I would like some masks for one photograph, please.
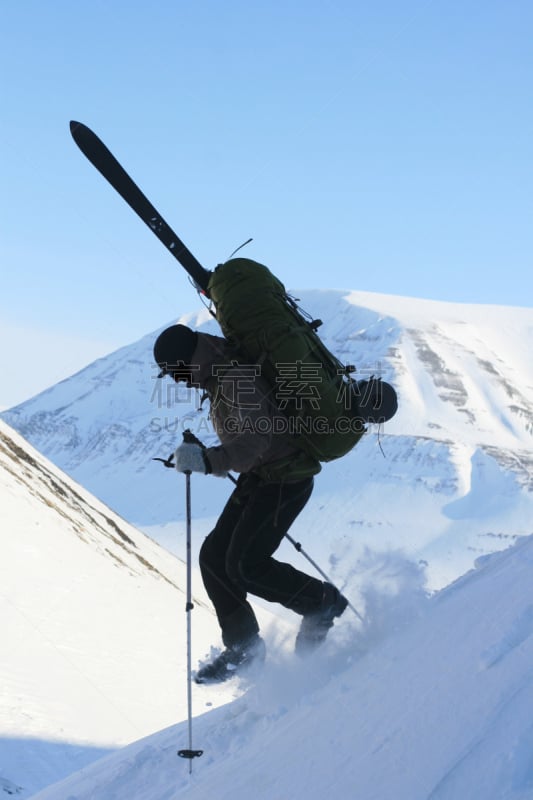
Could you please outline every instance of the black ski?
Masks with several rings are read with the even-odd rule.
[[[201,265],[162,217],[96,134],[81,122],[70,121],[70,130],[75,142],[87,158],[147,225],[168,250],[179,262],[199,287],[206,292],[209,279],[211,273]]]

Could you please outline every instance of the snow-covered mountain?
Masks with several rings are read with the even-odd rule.
[[[262,679],[243,695],[243,686],[194,687],[194,712],[212,709],[195,721],[195,746],[206,750],[191,779],[175,751],[187,743],[183,724],[143,740],[143,736],[185,718],[185,565],[129,524],[134,523],[177,554],[185,555],[183,477],[151,460],[170,454],[187,426],[207,442],[214,437],[196,394],[157,379],[151,353],[157,331],[93,364],[2,416],[58,466],[54,466],[0,422],[0,496],[2,520],[1,613],[10,622],[2,632],[0,730],[0,789],[24,796],[126,742],[142,740],[42,794],[42,799],[161,800],[185,793],[191,797],[322,797],[327,790],[341,797],[429,800],[533,798],[531,707],[533,519],[533,310],[459,305],[353,292],[300,292],[301,304],[325,323],[321,330],[327,345],[344,361],[357,364],[361,376],[379,372],[399,388],[400,410],[379,437],[371,431],[348,457],[324,466],[310,501],[291,532],[365,615],[364,627],[348,611],[333,630],[323,651],[303,669],[291,654],[298,619],[286,611],[269,627],[271,609],[258,609],[269,651]],[[193,558],[231,488],[229,481],[193,475]],[[218,629],[196,574],[193,655],[195,663],[218,639]],[[217,326],[205,310],[180,317],[180,321],[213,333]],[[287,542],[279,556],[307,568]],[[428,598],[427,589],[448,588]],[[452,585],[476,563],[478,569]]]
[[[356,364],[361,376],[378,372],[395,383],[400,395],[400,410],[381,435],[384,458],[373,431],[346,458],[326,465],[317,479],[314,496],[293,531],[356,598],[357,561],[366,549],[402,548],[413,557],[428,562],[429,586],[441,587],[471,567],[476,556],[504,547],[533,528],[533,313],[532,309],[462,305],[366,293],[331,290],[297,293],[303,307],[324,321],[321,331],[326,344],[345,362]],[[151,353],[156,332],[92,364],[74,376],[4,414],[4,418],[64,470],[129,520],[177,553],[182,552],[182,541],[175,538],[171,522],[183,518],[183,500],[176,492],[175,478],[150,459],[170,454],[187,426],[208,442],[213,437],[206,411],[197,411],[199,399],[192,390],[177,389],[169,380],[157,381]],[[196,487],[193,499],[197,538],[208,529],[232,487],[229,483],[208,476]],[[204,309],[181,316],[180,321],[210,332],[217,332],[216,324]]]
[[[186,711],[186,664],[185,565],[107,508],[38,453],[4,422],[0,422],[0,622],[0,796],[14,794],[21,799],[93,761],[106,752],[184,718]],[[217,637],[218,625],[201,592],[195,592],[194,640],[197,656],[205,654]],[[227,701],[233,694],[231,688],[211,700],[213,705]],[[197,708],[204,709],[204,699],[195,697]]]
[[[192,777],[175,752],[187,742],[186,724],[174,726],[134,744],[35,796],[34,800],[191,800],[279,800],[321,800],[325,797],[353,800],[533,800],[533,607],[531,597],[533,569],[533,537],[528,537],[506,551],[481,560],[476,570],[428,600],[417,590],[418,576],[398,559],[377,564],[369,586],[367,627],[362,631],[345,631],[344,645],[327,643],[321,653],[303,665],[287,654],[269,660],[255,685],[233,702],[193,720],[193,747],[204,749],[204,755],[194,761]],[[392,597],[375,588],[386,574],[396,587]]]

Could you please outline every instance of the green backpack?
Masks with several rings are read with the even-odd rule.
[[[260,366],[260,373],[272,388],[272,395],[281,413],[278,421],[293,438],[296,445],[308,455],[320,461],[329,461],[343,456],[355,446],[365,431],[364,423],[357,416],[357,403],[349,374],[356,368],[344,366],[325,346],[316,333],[321,320],[311,321],[303,317],[295,302],[287,293],[284,286],[265,266],[246,258],[233,258],[215,268],[209,281],[208,294],[215,306],[217,320],[226,338],[252,363]]]

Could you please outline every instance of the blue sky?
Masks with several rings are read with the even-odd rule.
[[[69,135],[69,119],[79,119],[97,132],[200,261],[213,267],[250,235],[255,239],[243,254],[268,264],[291,288],[345,288],[454,301],[530,306],[532,301],[533,7],[528,0],[417,0],[370,2],[351,0],[245,2],[113,1],[20,0],[3,6],[0,29],[1,105],[1,238],[2,290],[0,296],[3,374],[12,391],[0,397],[0,407],[20,399],[118,345],[128,343],[196,305],[197,299],[178,265],[77,150]],[[29,390],[19,354],[38,339],[41,348]]]

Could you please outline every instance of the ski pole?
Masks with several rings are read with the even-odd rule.
[[[328,576],[310,556],[305,551],[300,543],[295,541],[287,532],[284,537],[294,546],[296,550],[304,556],[307,560],[327,582],[334,586],[333,582]],[[348,599],[348,606],[358,618],[362,622],[364,622],[363,618],[361,615]]]
[[[192,749],[192,680],[191,657],[191,641],[192,637],[191,632],[191,613],[194,606],[192,602],[192,579],[191,536],[192,524],[191,501],[191,472],[185,472],[186,482],[186,543],[187,565],[186,611],[187,617],[187,694],[188,716],[188,749],[182,749],[177,752],[180,757],[189,759],[189,774],[192,774],[192,759],[202,755],[204,751]]]
[[[336,586],[331,579],[308,554],[303,548],[302,545],[287,533],[283,535],[295,548],[298,552],[302,554],[307,560],[324,579],[333,586]],[[348,599],[348,606],[362,623],[364,623],[363,617],[361,615]],[[235,486],[238,480],[229,472],[227,476]],[[199,439],[195,441],[199,444]]]
[[[296,550],[304,556],[307,560],[327,582],[334,586],[336,586],[329,577],[306,552],[300,543],[295,541],[287,532],[284,537],[294,546]],[[205,449],[205,446],[188,428],[183,435],[185,441],[198,444]],[[167,460],[159,458],[152,459],[162,462],[166,467],[173,467],[173,454],[171,454]],[[364,623],[363,617],[348,599],[348,606],[362,623]],[[235,486],[237,484],[237,480],[230,472],[226,475]]]

